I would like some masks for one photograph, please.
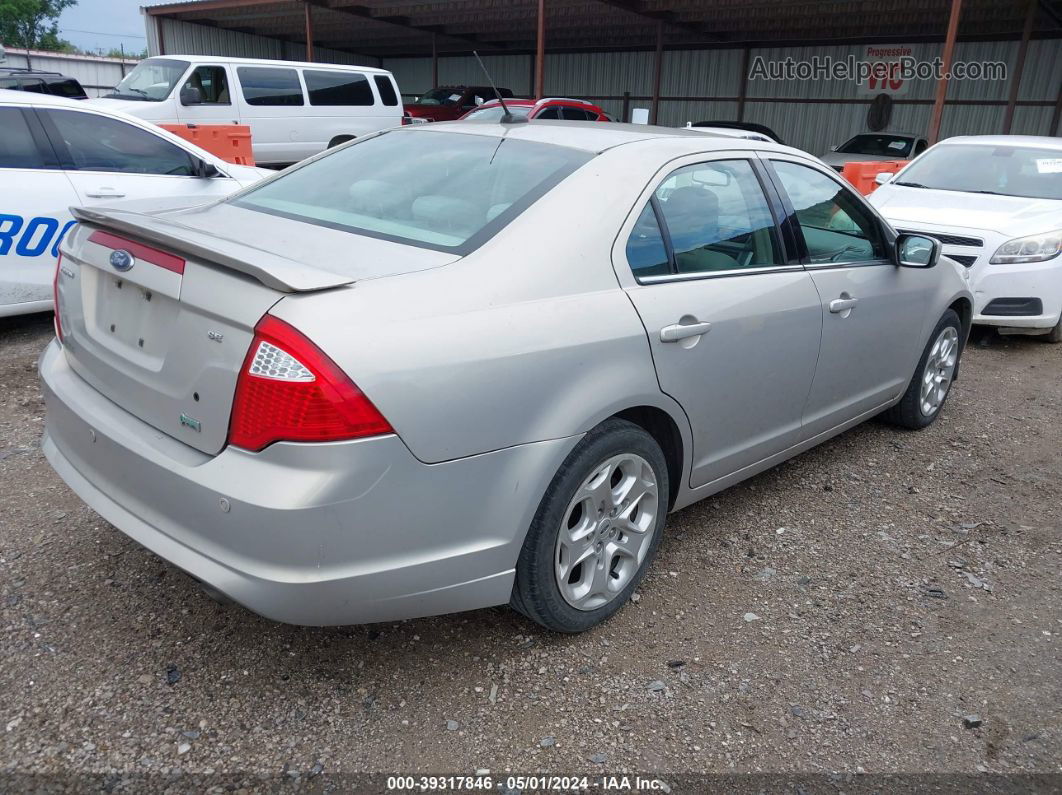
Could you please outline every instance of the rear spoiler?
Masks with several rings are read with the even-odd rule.
[[[156,216],[116,209],[72,207],[71,214],[79,221],[132,235],[136,238],[197,259],[201,259],[244,274],[275,290],[292,293],[317,291],[352,284],[355,279],[301,263],[273,252],[251,247]]]

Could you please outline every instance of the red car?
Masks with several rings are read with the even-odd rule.
[[[506,98],[506,104],[513,115],[521,115],[531,119],[554,119],[607,122],[612,120],[602,108],[584,100],[564,98],[546,98],[539,100],[517,98]],[[504,112],[497,98],[484,103],[460,117],[463,120],[499,120]]]
[[[489,86],[445,86],[433,89],[418,98],[415,102],[404,104],[404,110],[407,117],[437,121],[452,121],[460,118],[496,95]],[[506,88],[499,88],[498,92],[506,99],[513,96],[513,92]]]

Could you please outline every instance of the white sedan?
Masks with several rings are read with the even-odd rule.
[[[878,175],[883,184],[867,198],[898,230],[930,235],[941,241],[945,255],[969,267],[975,299],[973,323],[997,327],[1002,333],[1044,335],[1049,342],[1062,342],[1062,142],[1059,138],[1008,135],[957,137],[939,143],[894,176]]]
[[[75,222],[68,209],[72,206],[111,205],[128,198],[191,206],[221,198],[274,172],[231,164],[158,127],[120,112],[102,110],[77,101],[20,91],[0,90],[0,263],[0,317],[52,309],[52,284],[60,242]]]

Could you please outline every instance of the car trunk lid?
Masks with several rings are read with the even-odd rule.
[[[64,245],[57,286],[65,354],[72,368],[99,392],[154,428],[210,455],[220,452],[226,444],[235,386],[259,319],[285,295],[347,288],[364,275],[383,276],[388,269],[420,269],[454,259],[427,250],[428,258],[405,254],[405,262],[376,263],[380,242],[348,233],[297,224],[307,241],[298,258],[284,256],[275,225],[272,232],[243,229],[244,239],[258,233],[254,244],[235,235],[223,235],[201,223],[190,224],[184,212],[147,216],[123,210],[78,210],[73,211],[81,223]],[[337,252],[333,271],[306,264],[323,244],[309,239],[323,234],[342,236],[343,248],[334,239],[325,244]],[[294,232],[287,228],[278,234],[289,237]]]

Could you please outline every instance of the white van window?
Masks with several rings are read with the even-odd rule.
[[[231,104],[225,69],[220,66],[200,66],[193,71],[184,85],[184,89],[193,89],[198,91],[201,98],[200,104]]]
[[[399,102],[398,96],[394,84],[389,76],[385,75],[376,75],[374,78],[382,103],[386,106],[397,106]]]
[[[303,71],[311,106],[370,106],[375,103],[371,87],[365,75],[358,73],[307,70]]]
[[[237,72],[247,104],[255,106],[300,106],[304,104],[302,89],[296,70],[285,68],[261,67],[238,67]]]

